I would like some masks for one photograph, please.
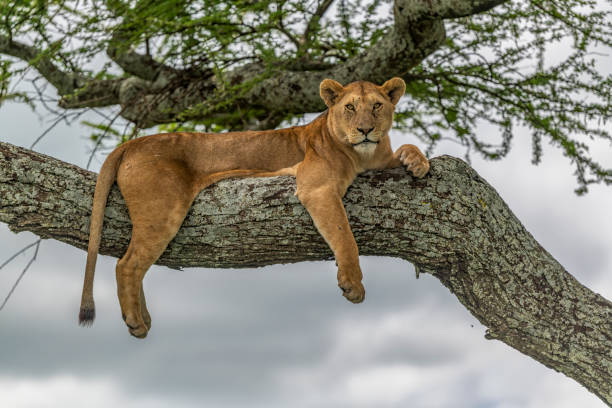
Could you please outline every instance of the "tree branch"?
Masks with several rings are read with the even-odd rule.
[[[344,200],[351,225],[362,255],[377,255],[397,257],[414,263],[418,271],[429,273],[438,278],[479,321],[488,328],[486,338],[500,340],[549,367],[573,378],[608,404],[612,404],[612,303],[583,286],[534,240],[492,187],[463,161],[449,157],[431,159],[431,173],[423,179],[413,179],[402,169],[368,173],[357,178]],[[294,195],[296,181],[288,176],[264,179],[226,180],[206,189],[199,194],[180,231],[157,263],[175,268],[190,266],[221,267],[248,267],[331,258],[331,252],[314,227],[307,213]],[[83,249],[87,247],[89,217],[96,175],[74,166],[22,148],[0,142],[0,220],[15,232],[28,230],[44,238],[54,238]],[[130,224],[126,207],[116,186],[111,193],[106,213],[101,253],[121,257],[126,250],[130,235]]]
[[[329,69],[316,71],[288,70],[281,66],[271,74],[269,68],[262,63],[248,64],[225,74],[223,79],[212,77],[201,80],[193,78],[179,86],[168,88],[156,94],[143,93],[139,99],[121,104],[124,108],[123,116],[129,120],[142,123],[142,127],[175,121],[179,114],[182,120],[206,118],[216,114],[234,111],[242,107],[261,108],[262,113],[255,115],[258,120],[268,116],[272,112],[282,112],[286,115],[320,111],[326,108],[319,97],[318,86],[324,78],[333,78],[344,84],[358,80],[366,80],[381,84],[392,76],[405,76],[410,70],[438,48],[445,38],[444,26],[440,20],[425,20],[418,22],[412,22],[397,13],[393,29],[376,44],[363,53]],[[233,87],[246,83],[253,84],[237,96]]]
[[[179,71],[155,60],[149,55],[140,54],[122,45],[126,43],[126,33],[120,28],[115,30],[112,36],[107,49],[107,56],[127,73],[147,81],[154,81],[160,73],[165,72],[168,74],[175,74]]]
[[[84,85],[70,93],[64,93],[62,97],[58,102],[59,106],[65,109],[76,109],[90,107],[99,107],[115,105],[120,103],[120,93],[122,84],[127,80],[124,78],[116,78],[118,79],[98,80],[87,80]]]
[[[286,28],[283,21],[282,8],[284,3],[280,2],[278,5],[279,9],[279,11],[281,14],[276,28],[295,45],[297,51],[300,49],[301,45],[300,41]]]
[[[51,59],[45,56],[45,52],[34,47],[12,40],[8,37],[0,35],[0,53],[20,59],[34,67],[53,86],[62,97],[59,102],[60,107],[68,109],[107,106],[119,103],[119,88],[124,79],[98,80],[92,80],[80,74],[63,71],[55,65]]]
[[[395,9],[396,17],[398,14],[411,21],[416,21],[424,19],[450,19],[464,17],[484,12],[510,0],[400,0],[395,2]]]
[[[306,27],[301,37],[300,42],[302,46],[308,43],[312,32],[323,16],[332,4],[334,0],[323,0],[318,6],[308,22]]]
[[[120,104],[123,117],[143,128],[158,124],[179,121],[208,119],[212,117],[227,118],[223,125],[242,127],[244,118],[230,113],[248,109],[252,123],[251,127],[257,127],[271,115],[283,116],[323,110],[324,106],[318,95],[319,82],[325,78],[333,78],[343,83],[364,80],[381,83],[393,76],[406,76],[410,70],[438,48],[446,37],[442,19],[484,11],[502,2],[501,0],[434,0],[428,1],[396,0],[394,7],[394,26],[376,44],[360,54],[332,67],[326,64],[304,64],[299,60],[272,68],[261,63],[252,63],[237,68],[218,77],[210,71],[191,71],[177,70],[131,50],[120,48],[121,30],[116,30],[107,52],[110,58],[132,77],[107,80],[95,80],[63,72],[33,47],[13,42],[0,36],[0,51],[31,62],[36,69],[55,86],[63,97],[60,103],[63,108],[78,108]],[[306,41],[317,21],[331,5],[333,1],[323,0],[315,11],[304,32]]]
[[[59,94],[71,93],[75,89],[81,86],[82,79],[78,74],[62,72],[50,59],[44,55],[44,51],[17,41],[12,40],[6,36],[0,35],[0,53],[12,56],[27,62],[31,65],[56,88]]]

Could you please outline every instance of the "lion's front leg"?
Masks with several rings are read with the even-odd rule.
[[[316,227],[328,244],[333,252],[338,266],[338,285],[341,289],[345,298],[354,303],[359,303],[363,301],[365,296],[365,290],[362,284],[362,272],[359,265],[359,257],[358,248],[348,222],[348,219],[339,194],[332,188],[323,186],[315,189],[310,189],[301,184],[298,176],[298,197],[309,213]]]
[[[397,151],[393,154],[393,158],[387,167],[390,168],[405,166],[407,170],[412,172],[415,177],[420,178],[424,177],[429,172],[430,166],[429,162],[426,156],[422,153],[418,147],[410,144],[404,144],[397,149]]]

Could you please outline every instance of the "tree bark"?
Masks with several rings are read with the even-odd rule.
[[[486,338],[500,340],[549,367],[574,379],[607,403],[612,405],[612,303],[582,285],[536,242],[491,186],[463,161],[447,156],[431,159],[431,173],[423,179],[413,179],[402,169],[366,173],[358,177],[347,193],[344,202],[361,254],[398,257],[413,263],[419,272],[429,273],[438,278],[487,329]],[[315,229],[307,213],[294,195],[295,181],[290,176],[262,179],[226,180],[206,189],[199,194],[181,229],[157,263],[171,267],[252,267],[309,260],[331,259],[332,254]],[[44,238],[53,238],[83,249],[87,247],[89,217],[96,175],[80,168],[10,144],[0,143],[0,219],[14,232],[29,230]],[[118,189],[113,187],[106,211],[101,253],[119,257],[125,252],[130,236],[130,225],[127,210]]]

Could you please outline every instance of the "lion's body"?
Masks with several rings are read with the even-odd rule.
[[[334,253],[338,267],[338,283],[349,301],[361,302],[365,294],[362,284],[357,249],[341,200],[356,175],[368,169],[380,169],[405,165],[417,176],[421,177],[430,169],[427,160],[413,145],[404,145],[393,155],[388,134],[391,124],[394,107],[405,88],[401,79],[392,79],[382,86],[360,81],[343,87],[335,81],[326,80],[321,83],[321,95],[330,108],[308,125],[279,130],[236,132],[221,134],[189,133],[173,133],[148,136],[125,143],[110,154],[102,167],[96,187],[90,230],[90,240],[80,316],[80,324],[90,324],[94,319],[93,277],[102,228],[104,209],[111,186],[116,181],[127,204],[133,226],[131,242],[126,253],[118,262],[116,271],[119,298],[123,315],[131,334],[137,337],[146,337],[151,322],[142,289],[142,280],[149,267],[157,260],[180,227],[195,197],[202,189],[219,180],[232,177],[266,177],[278,175],[291,175],[296,177],[298,197],[308,210],[316,226]]]

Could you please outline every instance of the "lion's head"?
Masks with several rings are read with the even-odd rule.
[[[345,86],[331,79],[324,79],[320,85],[320,95],[329,108],[328,121],[329,129],[333,136],[346,146],[352,146],[360,155],[369,156],[375,152],[380,140],[387,135],[392,125],[393,115],[395,106],[405,91],[406,87],[405,82],[400,78],[395,77],[385,82],[381,87],[370,82],[362,81],[354,82]]]

